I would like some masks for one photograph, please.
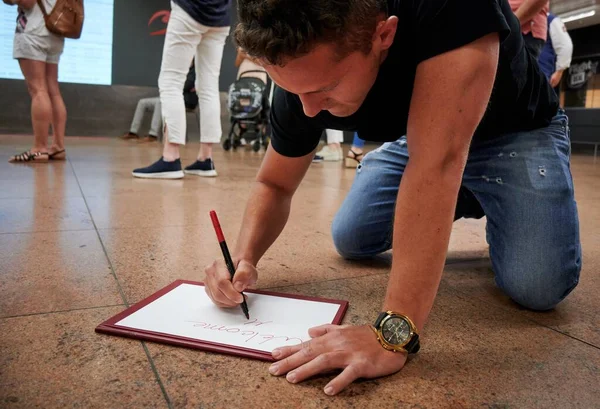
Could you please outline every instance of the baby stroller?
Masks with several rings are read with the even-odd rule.
[[[261,146],[267,147],[269,142],[268,138],[269,118],[269,80],[267,75],[267,85],[259,78],[247,76],[252,73],[258,73],[266,75],[265,71],[253,70],[242,72],[238,79],[230,86],[228,96],[228,109],[230,113],[231,129],[227,138],[223,141],[222,145],[225,150],[236,149],[240,146],[242,137],[248,143],[252,143],[252,148],[255,152],[259,151]]]

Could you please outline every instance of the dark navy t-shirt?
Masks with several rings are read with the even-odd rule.
[[[278,87],[274,91],[271,119],[273,132],[271,142],[275,150],[284,156],[297,157],[311,153],[318,145],[323,128],[357,131],[362,140],[381,142],[393,141],[406,134],[408,115],[417,65],[424,60],[468,44],[490,33],[499,32],[500,44],[499,62],[494,86],[487,110],[473,137],[477,140],[494,138],[508,132],[524,131],[547,126],[558,110],[558,100],[534,58],[526,51],[518,20],[511,10],[507,0],[388,0],[388,14],[397,16],[399,20],[394,42],[385,61],[381,66],[375,83],[358,111],[349,117],[336,117],[326,111],[322,111],[312,119],[304,115],[299,97]]]
[[[199,23],[211,27],[225,27],[230,25],[230,18],[231,0],[172,0],[185,11],[195,20]]]

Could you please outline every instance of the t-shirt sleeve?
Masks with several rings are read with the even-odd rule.
[[[555,67],[556,71],[564,70],[570,66],[573,52],[573,44],[564,24],[560,18],[555,17],[550,24],[549,33],[556,56],[556,62]]]
[[[418,63],[433,57],[463,46],[494,32],[498,32],[501,43],[510,33],[510,29],[498,0],[413,0],[415,35],[417,59]]]
[[[291,157],[300,157],[311,153],[317,147],[323,131],[323,128],[317,124],[315,119],[307,117],[304,113],[301,103],[298,97],[276,86],[274,91],[270,117],[272,130],[271,144],[276,152],[284,156]]]

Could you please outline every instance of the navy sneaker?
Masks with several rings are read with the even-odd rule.
[[[169,162],[164,161],[162,156],[158,161],[148,167],[135,169],[131,174],[135,177],[141,178],[164,179],[180,179],[184,177],[184,174],[182,170],[180,159]]]
[[[203,161],[197,161],[190,165],[185,168],[184,171],[187,174],[191,174],[204,177],[217,177],[217,172],[215,169],[214,164],[211,158],[209,158]]]
[[[323,157],[319,155],[315,155],[313,158],[312,162],[315,163],[320,163],[324,161],[324,158]]]

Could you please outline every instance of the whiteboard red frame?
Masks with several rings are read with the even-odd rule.
[[[204,282],[199,282],[184,280],[177,280],[160,290],[100,324],[94,329],[98,333],[107,334],[177,346],[255,359],[267,361],[275,361],[270,353],[259,350],[234,346],[164,333],[151,331],[116,325],[116,323],[137,311],[181,285],[186,284],[204,286]],[[331,324],[341,324],[348,307],[348,301],[311,297],[293,294],[247,289],[244,293],[253,293],[281,297],[335,304],[340,306]]]

